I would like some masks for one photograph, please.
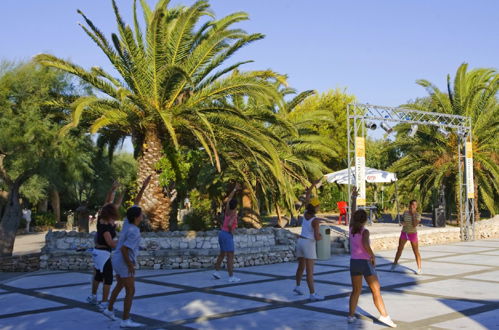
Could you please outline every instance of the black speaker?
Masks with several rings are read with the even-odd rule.
[[[446,225],[445,209],[440,207],[434,209],[433,219],[433,223],[434,227],[445,227]]]

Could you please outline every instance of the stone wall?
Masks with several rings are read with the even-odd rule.
[[[40,269],[40,259],[41,253],[31,254],[18,256],[6,257],[2,257],[0,260],[0,272],[22,272],[35,271]]]
[[[219,252],[218,231],[197,232],[191,231],[178,231],[174,232],[143,233],[138,260],[139,267],[144,269],[208,268],[212,267]],[[236,252],[235,267],[239,267],[284,262],[295,260],[295,235],[284,229],[269,228],[257,229],[237,229],[234,238]],[[40,269],[63,270],[86,270],[92,268],[92,262],[90,253],[85,251],[77,253],[76,249],[86,249],[93,246],[94,234],[60,231],[56,232],[49,232],[46,237],[46,244],[42,251],[40,262]]]

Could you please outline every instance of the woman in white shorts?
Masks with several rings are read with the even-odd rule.
[[[300,287],[302,277],[305,269],[307,274],[306,277],[310,295],[309,299],[312,301],[322,300],[324,298],[315,293],[313,273],[315,259],[317,259],[316,246],[316,241],[322,239],[319,229],[320,220],[315,216],[319,206],[319,201],[314,197],[307,205],[302,224],[302,229],[296,244],[296,254],[298,261],[298,265],[296,273],[296,286],[293,291],[297,294],[302,295],[304,294]]]

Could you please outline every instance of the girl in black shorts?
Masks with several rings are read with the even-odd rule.
[[[104,310],[108,304],[108,298],[113,279],[113,270],[111,262],[111,251],[115,248],[117,243],[114,239],[116,236],[115,224],[114,222],[119,216],[116,205],[109,203],[102,208],[97,221],[97,232],[95,242],[95,247],[92,254],[94,259],[95,274],[92,286],[92,295],[88,299],[96,299],[96,295],[99,283],[103,282],[103,295],[101,303],[98,306],[100,310]]]

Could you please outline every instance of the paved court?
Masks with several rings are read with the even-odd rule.
[[[145,324],[147,329],[331,329],[376,329],[385,327],[373,319],[378,316],[369,293],[365,291],[360,298],[358,313],[362,315],[360,320],[351,326],[346,321],[350,280],[348,270],[349,256],[333,256],[330,260],[318,262],[316,269],[316,286],[318,293],[327,296],[324,301],[311,303],[303,297],[292,294],[295,264],[291,263],[240,268],[236,273],[243,281],[231,285],[225,280],[213,280],[208,270],[144,270],[137,273],[136,297],[132,310],[134,320]],[[394,251],[378,252],[378,272],[386,305],[391,316],[400,328],[413,329],[484,329],[499,328],[499,240],[488,240],[422,248],[424,275],[414,275],[415,264],[410,248],[405,249],[398,271],[388,272]],[[109,320],[84,301],[89,292],[90,274],[82,272],[35,272],[1,282],[0,287],[0,329],[118,329],[120,324]],[[123,307],[121,301],[116,308]]]

